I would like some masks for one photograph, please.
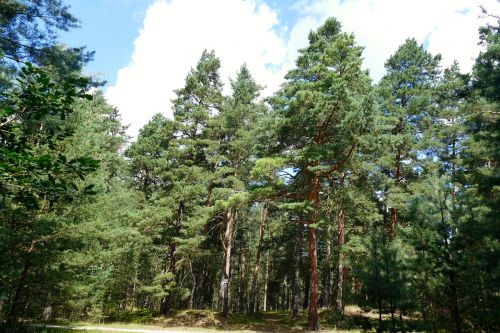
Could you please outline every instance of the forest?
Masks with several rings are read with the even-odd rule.
[[[385,62],[386,75],[376,84],[362,67],[363,46],[332,17],[308,35],[309,44],[299,51],[294,68],[284,77],[282,86],[272,97],[260,98],[264,82],[256,82],[245,63],[230,81],[230,94],[224,94],[219,59],[213,50],[204,50],[174,94],[172,119],[158,113],[142,128],[136,140],[129,140],[118,109],[108,104],[102,91],[104,83],[82,72],[94,54],[83,47],[62,46],[57,34],[78,27],[78,21],[60,0],[29,1],[9,0],[0,2],[0,331],[18,332],[27,324],[61,319],[96,322],[117,321],[132,312],[164,317],[180,309],[211,310],[225,317],[241,314],[250,317],[266,311],[285,311],[289,319],[304,318],[308,330],[321,330],[320,314],[325,312],[330,320],[342,322],[348,305],[375,311],[376,331],[409,331],[408,322],[417,322],[422,332],[500,332],[500,148],[500,18],[488,12],[497,24],[484,26],[477,32],[484,47],[470,73],[462,73],[457,63],[442,69],[440,55],[431,53],[410,36]]]

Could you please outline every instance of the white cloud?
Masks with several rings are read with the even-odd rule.
[[[108,87],[106,94],[108,101],[120,109],[124,122],[131,125],[128,134],[136,136],[140,128],[157,112],[162,112],[171,118],[171,100],[174,96],[173,90],[182,87],[186,76],[190,68],[195,66],[204,49],[214,49],[222,64],[221,75],[225,82],[226,93],[229,87],[229,76],[234,77],[240,67],[245,61],[258,83],[267,86],[267,93],[277,90],[284,73],[281,68],[286,56],[285,44],[274,28],[278,21],[276,12],[263,3],[257,3],[253,1],[229,0],[200,1],[190,0],[175,0],[169,1],[156,1],[147,10],[142,30],[134,43],[134,50],[130,63],[118,71],[116,84]]]
[[[263,94],[270,94],[278,88],[286,71],[293,65],[299,48],[306,46],[308,31],[316,29],[328,16],[335,16],[342,22],[344,30],[354,33],[359,44],[365,47],[364,64],[377,82],[384,73],[384,61],[409,37],[415,37],[421,44],[425,42],[432,53],[441,53],[443,57],[442,67],[449,66],[454,59],[459,61],[462,71],[469,71],[480,49],[478,45],[478,27],[486,22],[480,16],[479,4],[483,4],[494,13],[500,12],[497,0],[420,0],[324,0],[296,2],[291,9],[296,11],[297,19],[293,24],[278,21],[278,12],[259,0],[157,0],[147,10],[142,29],[134,44],[134,51],[129,64],[118,72],[116,84],[107,88],[106,96],[109,102],[119,107],[125,123],[130,124],[129,134],[136,136],[140,128],[158,111],[172,117],[170,100],[174,97],[173,90],[182,87],[189,69],[195,65],[204,49],[214,49],[221,60],[221,76],[226,81],[225,90],[229,90],[228,77],[234,75],[243,62],[247,63],[258,83],[268,87]]]
[[[358,43],[365,47],[364,56],[364,66],[369,68],[373,78],[377,81],[383,76],[385,71],[383,65],[386,59],[408,38],[414,37],[421,43],[428,42],[427,49],[434,54],[440,53],[443,57],[442,66],[447,67],[456,59],[460,64],[462,71],[470,71],[474,59],[480,51],[478,44],[478,28],[486,22],[481,18],[479,5],[483,5],[494,13],[498,13],[500,9],[497,0],[422,0],[418,1],[404,0],[321,0],[302,3],[298,10],[301,14],[296,27],[302,26],[301,31],[295,34],[302,37],[311,29],[315,29],[320,23],[307,27],[306,21],[322,22],[328,17],[333,16],[340,20],[345,31],[354,32]]]

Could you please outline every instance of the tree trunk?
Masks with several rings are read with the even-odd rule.
[[[310,330],[319,330],[318,305],[317,263],[317,242],[316,227],[309,227],[308,231],[309,245],[309,251],[310,271],[310,290],[309,311],[308,322]]]
[[[397,224],[398,216],[398,212],[397,208],[393,207],[389,209],[391,213],[390,224],[390,230],[389,234],[390,238],[391,241],[395,239],[395,229]],[[396,156],[395,166],[395,170],[394,172],[395,176],[395,180],[396,186],[400,186],[399,185],[401,181],[400,172],[401,150],[398,148]]]
[[[300,256],[302,245],[302,227],[304,223],[300,222],[297,227],[294,245],[294,259],[293,263],[294,269],[293,288],[292,293],[293,291],[292,302],[292,319],[297,319],[299,315],[301,299],[300,296]]]
[[[259,228],[259,242],[257,248],[256,254],[255,265],[252,276],[251,280],[250,299],[248,310],[250,314],[255,312],[255,301],[258,294],[258,281],[260,266],[260,260],[262,249],[265,232],[265,224],[267,216],[268,210],[268,205],[267,201],[265,201],[262,208],[261,212]]]
[[[263,311],[267,311],[267,295],[268,287],[269,269],[269,253],[267,255],[266,262],[265,281],[264,286],[264,290],[263,307]]]
[[[310,191],[309,198],[314,207],[314,211],[309,214],[308,225],[309,254],[310,272],[310,299],[309,304],[308,325],[310,330],[318,331],[320,327],[318,315],[318,299],[317,254],[317,236],[315,222],[316,224],[316,215],[319,204],[319,175],[315,174]]]
[[[170,259],[167,267],[164,271],[164,273],[168,272],[172,272],[174,275],[174,280],[176,277],[176,242],[172,241],[170,245]],[[181,225],[181,221],[184,210],[184,202],[180,200],[178,208],[178,214],[176,219],[174,228],[176,237],[180,234]],[[162,300],[160,306],[160,315],[166,315],[169,313],[172,301],[171,296],[167,294]],[[165,282],[162,282],[162,288],[166,287],[165,286]]]
[[[389,209],[391,214],[390,219],[390,227],[389,236],[391,241],[395,239],[395,229],[397,222],[398,216],[398,212],[396,208],[393,207]]]
[[[336,307],[337,313],[344,314],[343,290],[344,274],[343,260],[344,262],[343,246],[345,243],[345,213],[343,209],[340,209],[338,216],[338,240],[339,252],[337,278],[337,286]]]
[[[192,286],[190,295],[188,303],[188,309],[193,309],[195,292],[197,284],[197,282],[194,274],[192,265],[192,261],[190,260],[189,262],[190,270],[192,281]]]
[[[287,283],[286,288],[286,295],[285,310],[290,310],[290,304],[291,304],[290,300],[291,292],[290,288],[291,284],[289,283]],[[287,276],[287,281],[288,279],[288,274]]]
[[[283,279],[281,297],[281,302],[279,302],[280,306],[280,310],[284,310],[287,309],[288,290],[288,284],[289,286],[288,279],[288,275],[285,275]]]
[[[206,203],[205,202],[206,207],[210,207],[211,206],[212,192],[212,185],[211,182],[208,186],[207,192],[207,196]],[[207,235],[209,231],[209,224],[207,221],[204,226],[204,234]],[[215,167],[213,163],[212,162],[211,171],[214,172],[215,172]]]
[[[391,322],[391,332],[396,332],[395,321],[395,309],[394,304],[392,299],[391,298],[390,304]]]
[[[331,232],[328,232],[326,243],[325,256],[325,261],[323,271],[323,290],[322,303],[322,307],[329,307],[330,301],[331,278],[331,241],[329,238]]]
[[[378,309],[378,328],[377,332],[382,332],[383,327],[382,326],[382,300],[379,291],[379,295],[377,299]]]
[[[238,293],[237,308],[237,312],[240,313],[244,311],[244,309],[246,302],[246,285],[245,281],[246,259],[245,254],[241,248],[240,252],[239,267],[239,282]]]
[[[25,262],[18,284],[16,288],[14,296],[12,300],[10,309],[7,315],[5,323],[7,327],[13,327],[17,322],[19,318],[21,312],[23,308],[23,306],[20,300],[22,296],[23,289],[25,286],[28,275],[29,267],[28,262]]]
[[[302,310],[307,310],[309,307],[310,289],[310,277],[308,274],[304,280],[304,286],[303,291],[304,289],[303,295],[304,293],[302,308],[304,309]]]
[[[14,296],[11,303],[11,307],[6,317],[5,322],[7,327],[12,327],[16,324],[18,320],[22,310],[25,308],[26,302],[21,302],[20,300],[22,296],[23,290],[26,286],[26,284],[30,267],[30,255],[35,249],[36,241],[31,241],[31,245],[27,251],[27,256],[24,263],[23,270],[20,277]]]
[[[458,305],[458,291],[456,286],[456,282],[455,273],[452,269],[448,269],[447,272],[448,275],[450,292],[449,297],[450,309],[453,325],[453,329],[454,333],[462,333],[462,321]]]
[[[220,294],[222,310],[222,316],[225,317],[228,315],[229,305],[229,284],[231,264],[231,252],[233,244],[234,238],[235,227],[237,215],[237,210],[231,207],[227,213],[227,220],[226,229],[223,242],[224,253],[223,258],[223,266],[222,277],[220,285]]]

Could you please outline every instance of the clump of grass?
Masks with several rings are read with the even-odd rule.
[[[151,323],[157,315],[157,313],[153,311],[148,309],[140,310],[122,312],[109,317],[107,321],[115,321],[129,323]]]

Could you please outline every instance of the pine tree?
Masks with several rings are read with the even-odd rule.
[[[44,0],[38,1],[9,0],[0,2],[0,87],[4,88],[10,85],[9,79],[19,68],[20,63],[24,64],[28,62],[49,69],[57,74],[57,80],[80,75],[82,67],[92,59],[94,53],[86,51],[84,47],[68,47],[60,44],[58,40],[58,32],[70,30],[79,27],[79,22],[69,11],[69,6],[63,4],[62,0]]]
[[[463,273],[464,307],[467,311],[467,318],[487,331],[495,331],[500,327],[498,310],[499,306],[498,298],[495,294],[500,281],[498,267],[500,230],[498,221],[500,201],[499,190],[499,133],[500,125],[498,96],[499,92],[498,82],[500,75],[499,59],[500,25],[498,18],[496,24],[480,28],[480,39],[486,49],[477,56],[472,75],[473,90],[469,99],[465,124],[467,138],[463,161],[464,167],[462,175],[464,209],[460,211],[460,227],[462,236],[458,241],[461,252],[461,264]],[[470,285],[470,280],[475,282]]]
[[[423,168],[418,162],[419,154],[427,154],[426,147],[421,145],[421,138],[429,124],[433,106],[433,89],[437,84],[440,56],[433,56],[413,39],[408,39],[385,63],[387,73],[381,80],[378,89],[381,100],[381,111],[384,118],[382,125],[386,130],[386,145],[389,150],[378,162],[385,169],[390,186],[387,200],[391,216],[389,224],[389,235],[392,241],[395,237],[398,216],[398,208],[404,206],[406,187],[415,176],[415,171]]]
[[[236,228],[236,222],[242,209],[246,208],[249,194],[247,188],[249,180],[248,175],[252,167],[252,159],[254,155],[254,125],[260,113],[265,111],[265,107],[255,102],[261,88],[254,81],[247,67],[243,65],[237,75],[235,80],[231,82],[233,93],[221,111],[220,115],[213,120],[220,122],[220,135],[219,155],[220,161],[217,162],[220,176],[217,182],[217,189],[218,195],[213,197],[218,205],[224,210],[226,217],[223,241],[223,264],[220,294],[223,316],[227,316],[229,309],[229,287],[231,268],[231,256]]]
[[[274,107],[277,111],[282,125],[278,128],[283,155],[288,158],[290,166],[297,175],[293,176],[304,190],[299,196],[303,202],[307,203],[307,218],[309,247],[310,277],[309,329],[319,330],[318,306],[317,232],[318,212],[324,177],[336,172],[341,172],[345,163],[352,155],[357,143],[357,136],[366,130],[365,119],[369,119],[372,111],[370,80],[366,72],[361,70],[361,56],[362,48],[355,45],[354,36],[341,32],[340,22],[332,18],[327,20],[316,32],[311,32],[309,36],[309,46],[301,50],[297,62],[297,68],[290,71],[286,77],[287,81],[273,100]]]
[[[167,157],[169,168],[165,168],[164,177],[169,182],[164,195],[174,201],[175,208],[172,217],[175,222],[177,235],[174,239],[176,250],[171,255],[175,263],[172,267],[183,270],[192,281],[188,299],[188,309],[197,306],[212,306],[213,290],[210,283],[204,285],[200,282],[207,276],[211,279],[215,278],[214,268],[217,267],[216,260],[219,255],[210,255],[213,250],[210,246],[213,242],[217,242],[217,236],[213,231],[212,224],[218,222],[212,218],[213,196],[213,189],[218,186],[217,181],[220,176],[220,156],[218,148],[222,137],[219,124],[213,121],[213,117],[221,112],[223,103],[222,86],[219,75],[220,62],[213,51],[204,51],[196,67],[188,74],[184,87],[175,91],[177,96],[173,101],[176,138]]]

